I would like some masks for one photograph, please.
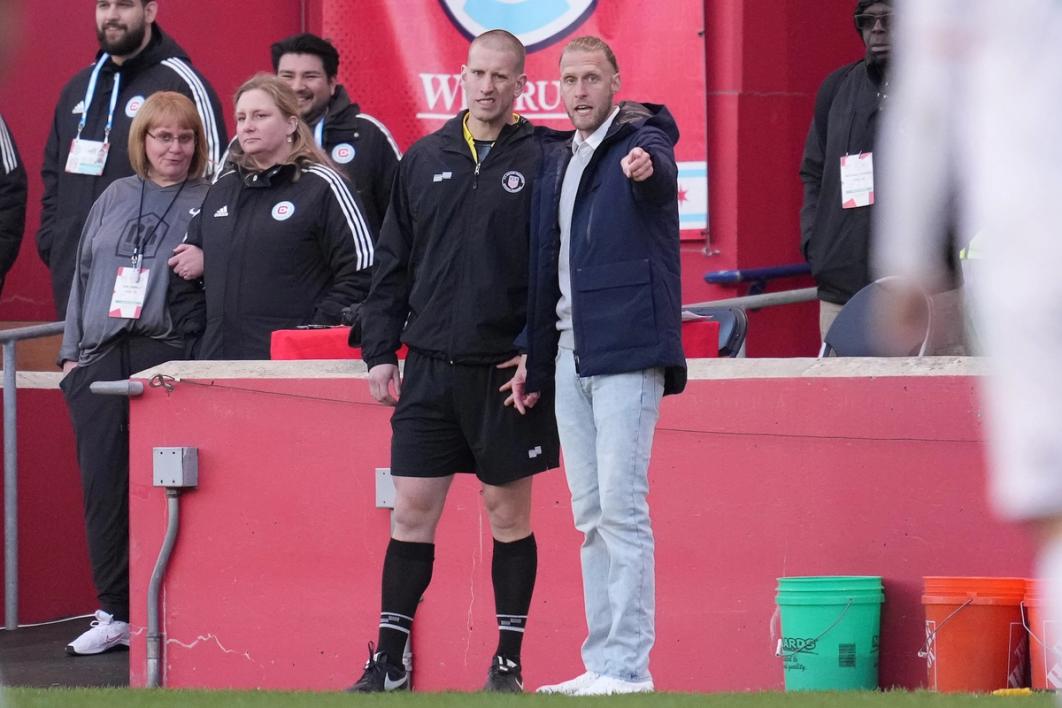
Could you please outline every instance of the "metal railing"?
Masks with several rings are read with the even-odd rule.
[[[805,263],[746,269],[715,271],[705,274],[704,279],[707,283],[718,284],[734,284],[748,282],[766,281],[772,279],[805,275],[811,275],[810,265]]]
[[[0,331],[0,342],[3,348],[3,410],[4,480],[3,484],[4,502],[4,600],[5,630],[17,630],[19,593],[18,572],[18,466],[17,443],[17,381],[16,346],[18,341],[62,334],[64,326],[63,321]]]
[[[775,266],[715,271],[704,274],[704,281],[710,284],[727,285],[749,284],[748,294],[753,295],[764,293],[770,281],[775,279],[805,276],[811,274],[810,265],[806,263],[796,263]]]
[[[813,301],[817,299],[817,287],[812,287],[799,289],[743,296],[683,305],[684,308],[699,307],[741,307],[747,309],[755,309]]]

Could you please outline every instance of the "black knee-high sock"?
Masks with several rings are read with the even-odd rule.
[[[377,651],[386,653],[392,664],[400,665],[407,638],[410,632],[417,605],[431,580],[434,558],[434,543],[407,542],[391,539],[386,552],[382,576],[381,611]]]
[[[496,654],[519,663],[521,647],[537,571],[537,545],[533,534],[523,539],[508,543],[501,542],[495,539],[492,563],[492,577],[499,630],[499,641]]]

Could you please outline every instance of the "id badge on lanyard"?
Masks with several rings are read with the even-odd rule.
[[[840,158],[842,209],[852,209],[873,205],[875,200],[874,185],[873,154],[867,151],[866,153],[845,155]]]
[[[95,176],[102,175],[109,151],[109,138],[113,124],[113,119],[120,87],[120,74],[115,74],[113,83],[105,132],[103,141],[82,139],[81,135],[87,123],[87,118],[95,91],[100,71],[110,56],[105,52],[97,63],[91,75],[83,105],[83,110],[79,123],[76,137],[72,140],[65,168],[67,173]]]
[[[142,268],[121,266],[117,270],[116,282],[109,309],[109,318],[139,319],[146,297],[148,280],[150,271]]]

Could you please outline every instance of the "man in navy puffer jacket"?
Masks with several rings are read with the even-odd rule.
[[[539,393],[555,385],[557,418],[576,526],[585,536],[581,554],[588,633],[582,649],[585,674],[539,691],[583,695],[652,691],[648,657],[655,637],[654,546],[647,499],[649,457],[662,395],[682,391],[687,375],[681,343],[679,236],[676,167],[673,149],[679,130],[664,106],[612,101],[620,83],[616,58],[605,43],[594,37],[581,37],[570,42],[561,57],[561,92],[576,133],[558,149],[548,152],[537,184],[533,221],[527,338],[526,381],[513,385],[513,402],[533,406]]]

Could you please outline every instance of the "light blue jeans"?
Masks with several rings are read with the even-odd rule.
[[[586,670],[628,681],[649,681],[649,654],[655,639],[655,590],[654,543],[648,504],[648,464],[663,391],[663,369],[650,369],[621,374],[586,377],[577,376],[572,349],[559,349],[556,371],[556,415],[576,528],[585,534],[580,553],[588,634],[581,651]]]

